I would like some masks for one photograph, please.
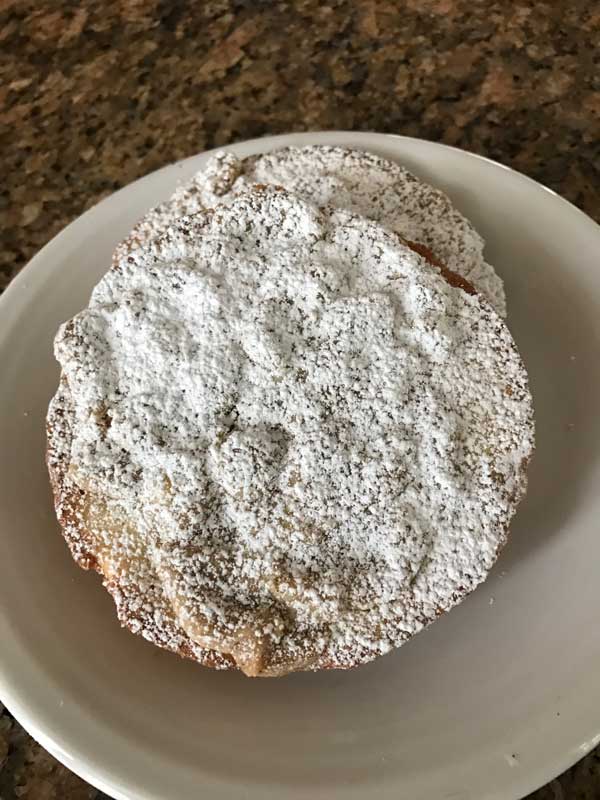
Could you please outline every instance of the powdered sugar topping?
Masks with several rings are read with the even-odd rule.
[[[532,407],[523,367],[506,326],[485,302],[449,285],[435,268],[379,225],[345,211],[316,207],[280,190],[266,189],[241,194],[212,213],[185,218],[114,267],[96,287],[89,307],[62,328],[55,343],[71,401],[70,476],[77,485],[92,489],[104,518],[128,519],[127,527],[96,525],[97,546],[151,569],[174,621],[196,646],[228,654],[249,674],[278,674],[290,669],[342,666],[367,660],[400,644],[483,580],[505,538],[507,525],[525,486],[524,467],[533,447]],[[120,580],[136,583],[130,565]]]
[[[408,239],[424,244],[449,268],[467,279],[496,309],[500,315],[506,316],[506,305],[502,280],[485,260],[483,253],[484,242],[469,221],[459,213],[445,194],[419,179],[399,164],[367,152],[340,147],[307,146],[300,148],[291,147],[240,160],[231,152],[219,152],[210,159],[206,167],[177,189],[171,199],[149,213],[136,226],[131,237],[122,244],[117,252],[122,256],[130,247],[161,235],[178,217],[210,208],[255,184],[279,185],[320,206],[333,205],[375,220]]]

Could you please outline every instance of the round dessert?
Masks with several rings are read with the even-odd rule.
[[[534,444],[532,404],[523,364],[504,321],[458,276],[431,263],[390,230],[347,211],[313,205],[279,188],[257,187],[208,212],[186,217],[118,262],[95,288],[88,308],[60,328],[54,349],[62,368],[60,388],[50,407],[48,460],[59,520],[74,557],[84,567],[97,569],[114,598],[122,623],[156,644],[217,668],[238,668],[251,676],[357,666],[399,646],[484,581],[506,539],[509,522],[526,488],[526,469]]]
[[[328,146],[308,146],[299,148],[290,147],[240,160],[233,153],[219,152],[189,181],[176,190],[172,198],[151,211],[135,226],[131,234],[116,250],[117,260],[132,249],[162,234],[179,217],[210,208],[255,184],[279,185],[320,206],[333,205],[377,221],[408,239],[426,245],[451,270],[467,279],[494,307],[500,315],[506,316],[506,305],[502,280],[483,257],[484,241],[468,220],[457,211],[445,194],[422,181],[396,163],[364,151]]]

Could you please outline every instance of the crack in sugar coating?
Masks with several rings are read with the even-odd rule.
[[[386,229],[346,211],[315,207],[284,191],[268,188],[242,194],[213,212],[182,219],[163,236],[119,262],[95,288],[89,307],[61,329],[55,344],[71,406],[67,478],[87,496],[84,525],[106,581],[125,586],[149,583],[173,624],[197,650],[195,658],[214,651],[250,674],[281,674],[294,669],[350,666],[372,659],[405,641],[484,580],[505,540],[508,523],[525,488],[525,468],[533,446],[532,408],[524,368],[506,326],[485,301],[447,283],[438,270]]]
[[[338,147],[308,146],[301,148],[286,148],[240,160],[233,153],[221,152],[212,157],[205,168],[176,190],[172,198],[148,213],[135,227],[131,235],[117,248],[117,259],[134,247],[160,235],[179,217],[212,207],[255,184],[279,185],[320,206],[333,205],[378,221],[406,238],[427,245],[448,268],[464,277],[489,300],[501,316],[506,316],[506,305],[502,280],[485,260],[483,253],[484,242],[468,220],[459,213],[445,194],[422,181],[396,163],[367,152]]]

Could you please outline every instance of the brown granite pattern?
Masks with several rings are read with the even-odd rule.
[[[117,188],[166,163],[210,147],[264,134],[313,129],[386,130],[446,142],[492,157],[545,183],[600,221],[600,2],[596,0],[529,2],[525,0],[324,0],[208,0],[201,2],[174,0],[0,0],[0,147],[4,175],[0,188],[0,290],[41,246],[82,211]],[[98,796],[35,745],[5,711],[0,718],[0,798],[4,800],[76,800]],[[597,753],[533,796],[537,800],[589,800],[600,797],[600,758]]]

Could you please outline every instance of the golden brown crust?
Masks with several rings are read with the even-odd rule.
[[[459,274],[449,269],[434,255],[430,249],[423,244],[406,239],[404,239],[405,243],[413,250],[424,257],[430,264],[439,268],[442,275],[449,285],[455,288],[459,288],[471,295],[478,294],[472,284]]]
[[[57,517],[62,533],[77,564],[83,569],[96,571],[103,579],[103,584],[115,601],[120,623],[134,633],[151,630],[140,617],[140,599],[144,594],[139,588],[106,577],[95,554],[91,535],[85,524],[85,508],[89,501],[86,491],[68,477],[68,454],[70,446],[71,422],[69,418],[68,386],[63,376],[60,390],[51,407],[46,425],[47,439],[46,459]],[[158,646],[211,668],[220,669],[236,669],[236,664],[226,655],[209,650],[198,650],[180,627],[173,631],[164,631],[162,636],[150,637],[145,632],[144,636]]]

